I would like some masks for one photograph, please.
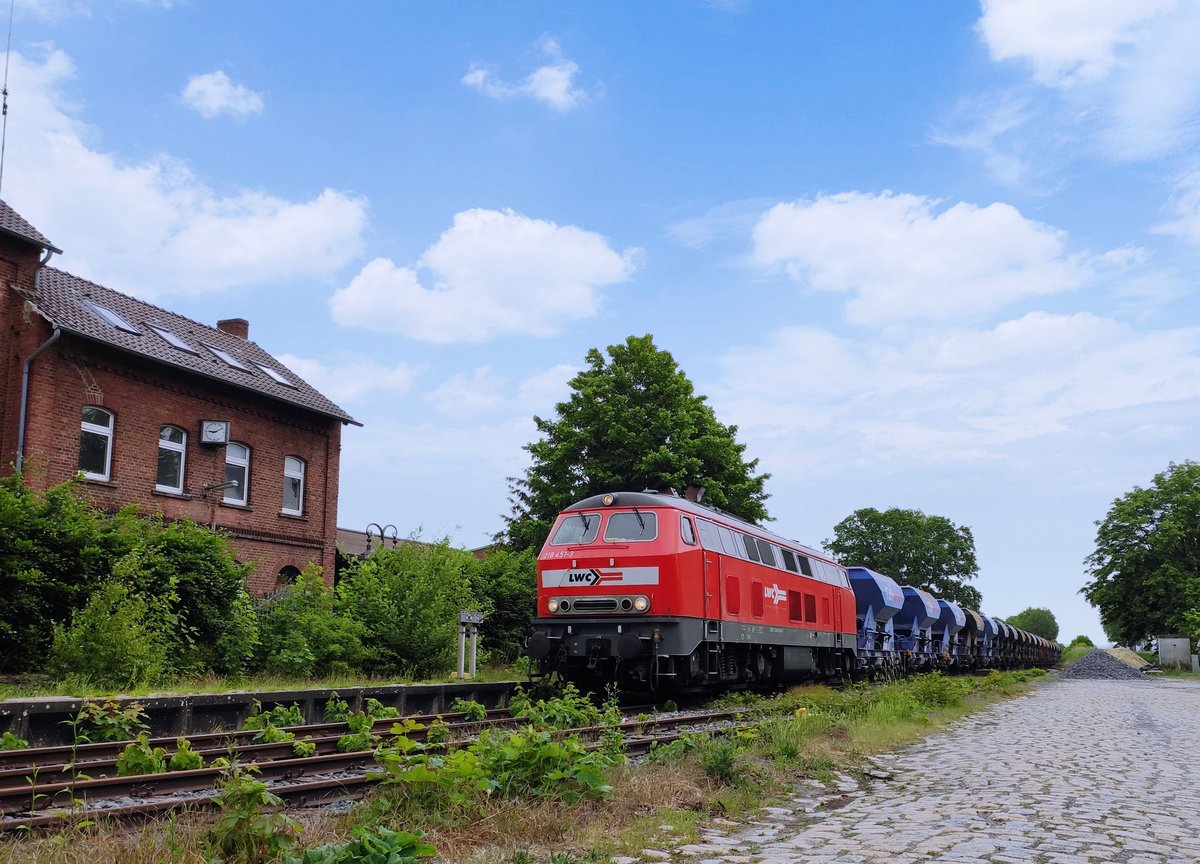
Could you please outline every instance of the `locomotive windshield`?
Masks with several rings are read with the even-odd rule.
[[[550,541],[551,545],[578,545],[592,543],[596,538],[601,520],[601,513],[573,513],[562,521]]]
[[[605,541],[646,541],[655,539],[657,535],[657,514],[653,512],[640,512],[636,510],[632,512],[618,512],[610,515],[604,537]]]

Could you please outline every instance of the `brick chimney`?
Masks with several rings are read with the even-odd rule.
[[[242,318],[227,319],[219,320],[216,326],[220,330],[243,340],[248,340],[248,331],[249,325],[247,320]]]

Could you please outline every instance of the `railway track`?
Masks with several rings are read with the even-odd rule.
[[[0,832],[64,827],[74,821],[101,818],[142,818],[175,811],[214,808],[223,767],[116,777],[115,754],[129,742],[101,745],[83,745],[76,749],[74,762],[63,762],[61,746],[6,753],[0,772]],[[309,735],[318,752],[310,756],[295,757],[292,741],[269,744],[253,743],[251,733],[227,733],[188,739],[202,756],[222,756],[257,769],[259,778],[291,808],[361,797],[373,782],[372,772],[377,768],[373,749],[342,753],[336,749],[340,734]],[[553,730],[554,735],[575,736],[595,742],[605,730],[616,728],[622,733],[628,754],[645,753],[654,743],[666,743],[689,731],[740,722],[741,710],[730,710],[685,712],[624,721],[616,725]],[[460,715],[443,715],[449,748],[466,745],[486,729],[520,728],[528,722],[496,710],[483,720],[469,721]],[[345,724],[323,724],[288,728],[299,737],[302,730],[345,732]],[[376,722],[375,728],[385,743],[396,718]],[[421,741],[428,729],[405,732],[409,740]],[[80,761],[79,753],[87,747],[96,748],[85,755],[89,761]],[[424,723],[437,715],[409,718]],[[166,739],[156,746],[174,745],[174,739]],[[207,738],[206,746],[196,747],[199,738]]]

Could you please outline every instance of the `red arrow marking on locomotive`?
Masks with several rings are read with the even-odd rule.
[[[602,571],[592,568],[590,572],[596,577],[589,583],[593,586],[610,582],[619,582],[623,581],[623,571]]]

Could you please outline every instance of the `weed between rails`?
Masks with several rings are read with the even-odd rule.
[[[573,739],[553,736],[553,728],[602,724],[615,718],[613,705],[598,707],[573,690],[556,700],[514,699],[513,712],[530,723],[523,731],[485,735],[478,743],[447,751],[443,734],[412,741],[413,720],[396,724],[390,743],[377,749],[381,784],[346,815],[274,813],[269,791],[251,775],[230,771],[228,805],[220,817],[197,815],[167,819],[132,831],[111,824],[72,829],[54,837],[0,841],[0,863],[124,861],[134,863],[208,864],[215,860],[252,864],[351,864],[358,861],[416,862],[432,845],[439,861],[506,862],[510,864],[584,864],[693,840],[698,826],[720,814],[740,818],[766,803],[790,797],[801,778],[831,779],[836,771],[856,772],[866,754],[906,743],[957,717],[1019,692],[1041,672],[1008,672],[979,677],[920,676],[894,684],[834,691],[820,686],[798,687],[772,699],[744,700],[758,721],[754,729],[716,738],[695,734],[656,749],[638,763],[628,763],[615,744],[592,752]]]

